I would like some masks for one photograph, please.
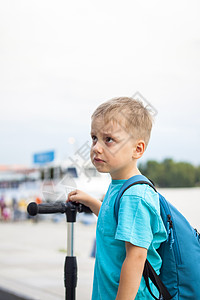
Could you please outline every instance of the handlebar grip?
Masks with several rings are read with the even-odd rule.
[[[80,203],[78,205],[78,211],[79,213],[83,212],[88,213],[92,213],[91,209],[88,207]]]
[[[65,204],[61,202],[50,203],[38,204],[38,205],[34,202],[32,202],[28,205],[27,210],[29,214],[29,215],[34,216],[38,214],[43,214],[60,213],[65,213],[66,209],[65,208]]]

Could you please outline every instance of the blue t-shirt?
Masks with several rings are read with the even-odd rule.
[[[156,250],[162,241],[166,240],[167,235],[160,214],[159,198],[157,193],[150,187],[144,184],[140,184],[133,186],[126,191],[121,198],[117,225],[114,213],[114,205],[116,197],[125,180],[112,180],[105,197],[100,210],[97,223],[96,238],[96,257],[94,274],[92,300],[114,300],[117,294],[122,265],[126,256],[125,241],[129,242],[137,246],[148,249],[147,258],[158,274],[162,263],[161,259]],[[135,299],[153,299],[147,288],[143,276]],[[157,290],[152,283],[151,287],[154,294],[158,296]]]

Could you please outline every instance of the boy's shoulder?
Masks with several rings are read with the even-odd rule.
[[[153,188],[146,184],[138,184],[133,186],[132,186],[125,191],[122,197],[122,201],[128,197],[131,201],[135,201],[137,204],[139,200],[142,204],[148,206],[154,213],[159,214],[160,214],[160,209],[159,196],[157,192],[155,192]]]

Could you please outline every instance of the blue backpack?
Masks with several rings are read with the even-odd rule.
[[[149,291],[154,299],[161,300],[161,299],[166,300],[170,299],[179,300],[200,300],[200,235],[188,222],[180,212],[161,195],[158,193],[159,196],[161,216],[168,235],[168,239],[160,245],[159,249],[157,250],[162,259],[162,265],[159,277],[149,262],[146,259],[143,275],[144,278]],[[120,203],[120,199],[125,191],[130,187],[137,184],[147,184],[153,188],[156,192],[154,185],[143,175],[136,175],[126,181],[121,188],[116,199],[114,210],[116,221],[118,221],[118,214]],[[154,296],[149,285],[149,279],[152,281],[159,291],[159,299]]]

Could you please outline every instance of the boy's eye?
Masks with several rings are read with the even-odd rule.
[[[106,140],[107,143],[112,143],[113,141],[114,140],[110,137],[107,137]]]
[[[97,141],[97,137],[93,135],[94,136],[91,136],[93,142],[96,142]]]

